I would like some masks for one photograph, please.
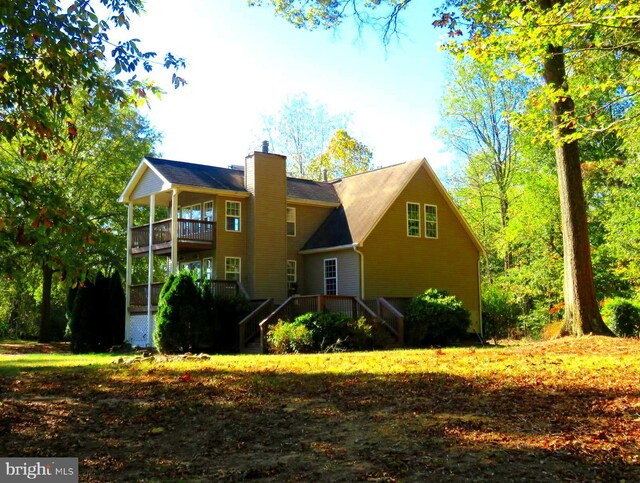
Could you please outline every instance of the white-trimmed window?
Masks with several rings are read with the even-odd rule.
[[[208,201],[203,203],[203,220],[212,222],[215,221],[214,201]]]
[[[225,257],[225,280],[232,280],[241,281],[241,257]]]
[[[209,257],[203,259],[203,271],[204,279],[207,280],[212,280],[214,277],[214,265],[213,258]]]
[[[437,209],[437,205],[424,204],[425,214],[425,238],[438,238],[438,230]]]
[[[337,258],[332,258],[330,259],[324,259],[324,295],[337,295],[338,289],[337,266]]]
[[[418,203],[407,202],[406,206],[407,216],[407,236],[412,237],[420,237],[420,227],[421,223],[420,216],[420,204]]]
[[[202,275],[202,271],[201,268],[202,268],[200,260],[196,260],[194,261],[181,263],[180,266],[181,270],[186,270],[190,272],[195,272],[196,274],[196,279],[200,279]]]
[[[241,203],[237,201],[226,201],[225,205],[226,207],[226,222],[225,227],[226,231],[239,232],[241,231]]]
[[[297,260],[287,260],[287,275],[288,289],[292,290],[296,288],[297,278]]]
[[[191,220],[201,220],[202,212],[202,205],[199,203],[192,205],[181,207],[178,215],[179,218]]]
[[[287,207],[286,215],[287,231],[287,235],[292,237],[296,237],[296,208]]]

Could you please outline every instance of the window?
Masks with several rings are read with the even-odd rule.
[[[241,232],[241,203],[234,201],[226,201],[226,231],[230,231]]]
[[[437,206],[425,204],[425,237],[430,238],[438,238],[437,215]]]
[[[420,237],[420,204],[407,202],[407,235],[410,237]]]
[[[203,259],[204,271],[204,279],[207,280],[211,280],[214,278],[213,259],[214,258],[205,258]]]
[[[202,275],[201,266],[201,262],[198,260],[195,261],[180,263],[180,266],[181,270],[186,270],[190,272],[195,272],[197,280],[198,279],[200,279]]]
[[[202,208],[200,203],[192,205],[186,206],[181,208],[178,217],[183,219],[196,220],[201,220]]]
[[[324,285],[325,289],[324,291],[325,295],[337,295],[338,286],[337,283],[337,261],[336,257],[331,259],[324,259]]]
[[[233,280],[240,281],[241,277],[241,258],[237,257],[225,257],[225,280]]]
[[[296,260],[287,260],[287,274],[288,290],[292,290],[296,289],[297,276],[296,269],[296,264],[297,264]]]
[[[287,227],[287,235],[294,237],[296,236],[296,209],[294,208],[287,207],[286,217]]]
[[[203,213],[204,215],[203,220],[212,222],[215,221],[214,207],[214,203],[213,201],[210,201],[203,203]]]

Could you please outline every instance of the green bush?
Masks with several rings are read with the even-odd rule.
[[[267,335],[268,346],[273,351],[279,353],[320,351],[359,350],[370,349],[373,345],[373,327],[363,318],[355,320],[341,313],[319,312],[311,312],[298,316],[293,322],[279,321],[277,325],[273,327]]]
[[[364,350],[373,348],[374,339],[373,328],[366,320],[363,316],[356,320],[351,319],[348,323],[349,339],[352,350]]]
[[[193,323],[194,328],[199,326],[197,319],[201,305],[201,297],[192,277],[187,273],[180,273],[179,275],[169,277],[162,289],[158,305],[158,311],[156,315],[156,325],[153,337],[155,345],[160,352],[166,353],[187,352],[191,344],[191,328]]]
[[[81,353],[94,351],[96,350],[94,337],[92,335],[95,329],[94,324],[98,317],[98,306],[96,298],[96,291],[95,286],[90,280],[86,280],[76,291],[73,298],[72,308],[69,325],[69,330],[71,346],[74,353]]]
[[[209,286],[206,282],[195,282],[191,273],[183,272],[176,276],[172,274],[165,283],[161,292],[156,319],[156,329],[154,333],[154,342],[159,351],[172,353],[189,351],[196,352],[234,352],[238,350],[238,322],[250,312],[249,301],[242,295],[231,297],[212,296]]]
[[[280,354],[285,353],[300,353],[311,352],[314,348],[314,336],[313,331],[300,321],[288,322],[279,320],[277,324],[271,328],[266,338],[269,349],[272,352]]]
[[[201,288],[204,310],[203,325],[200,330],[200,337],[196,342],[197,348],[220,353],[226,353],[237,352],[239,339],[238,323],[252,311],[249,302],[243,295],[237,295],[233,297],[213,297],[206,282]]]
[[[617,297],[606,301],[602,311],[603,318],[616,335],[624,337],[636,337],[640,336],[640,307],[627,299]]]
[[[496,340],[509,337],[511,330],[517,328],[518,322],[519,309],[516,303],[512,301],[509,294],[495,286],[487,286],[482,293],[482,311],[483,335],[485,339],[491,339]]]
[[[99,271],[94,282],[88,280],[70,289],[67,295],[67,313],[68,323],[65,337],[71,341],[72,350],[77,353],[82,352],[95,352],[106,351],[115,345],[123,344],[124,338],[125,296],[119,275],[115,271],[110,278],[105,276]],[[61,325],[64,320],[63,314],[58,311],[52,311],[52,319]]]
[[[453,342],[465,337],[470,323],[470,314],[456,297],[443,290],[429,289],[422,294],[412,299],[408,306],[405,321],[405,340],[409,346],[423,346],[436,343],[440,344]]]

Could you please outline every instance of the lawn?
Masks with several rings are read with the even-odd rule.
[[[144,480],[233,481],[256,478],[265,481],[506,481],[640,481],[640,340],[587,337],[496,348],[463,348],[289,356],[233,356],[154,358],[57,354],[12,354],[0,354],[0,454],[7,456],[78,456],[82,481]]]

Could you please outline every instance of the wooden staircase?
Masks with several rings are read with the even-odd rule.
[[[266,347],[265,338],[269,328],[280,320],[292,321],[298,316],[310,312],[336,312],[343,313],[355,319],[362,317],[372,325],[379,324],[389,331],[402,347],[404,343],[404,315],[391,303],[383,298],[368,300],[367,304],[357,296],[295,295],[290,297],[268,314],[267,309],[270,303],[273,308],[273,300],[266,301],[240,322],[240,352],[247,353],[250,346],[253,352],[257,346],[262,353],[266,353]]]

